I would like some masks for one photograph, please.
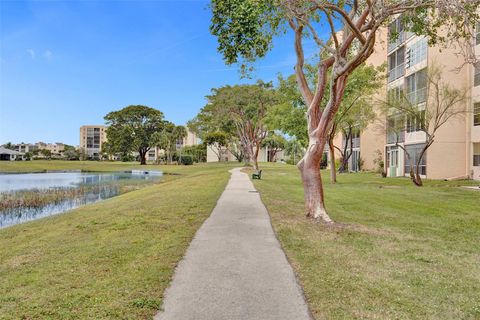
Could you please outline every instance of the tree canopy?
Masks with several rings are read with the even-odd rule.
[[[164,129],[164,116],[162,112],[153,108],[141,105],[130,105],[118,111],[114,111],[107,114],[104,118],[108,127],[106,130],[110,152],[115,152],[127,154],[136,150],[139,154],[141,164],[146,164],[146,154],[155,144],[155,133]]]
[[[258,168],[257,158],[262,142],[268,134],[268,130],[265,123],[265,119],[269,111],[274,105],[278,103],[277,93],[271,84],[259,81],[257,84],[245,85],[226,86],[212,89],[211,95],[207,96],[208,103],[193,120],[188,123],[198,131],[203,140],[210,134],[222,134],[225,138],[226,147],[233,153],[245,154],[252,163],[255,168]],[[235,155],[239,160],[240,155]]]

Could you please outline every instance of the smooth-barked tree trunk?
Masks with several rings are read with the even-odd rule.
[[[324,195],[320,169],[320,163],[326,140],[320,141],[319,142],[311,141],[309,146],[303,159],[299,162],[298,167],[301,173],[304,190],[305,208],[307,217],[324,220],[324,222],[331,223],[333,222],[327,213],[324,203]]]
[[[328,141],[329,145],[330,165],[330,179],[331,183],[335,183],[337,182],[336,175],[335,153],[333,139],[334,141],[334,129],[333,127],[329,135]]]

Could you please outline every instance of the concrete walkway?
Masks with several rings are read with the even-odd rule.
[[[273,232],[267,212],[247,175],[238,168],[232,170],[232,175],[228,184],[211,215],[199,230],[187,251],[186,255],[177,268],[171,287],[167,289],[163,307],[164,311],[157,314],[155,319],[160,320],[270,320],[304,320],[311,319],[307,306],[292,270]]]

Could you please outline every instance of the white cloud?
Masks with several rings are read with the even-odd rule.
[[[28,49],[26,50],[29,55],[30,55],[31,59],[35,59],[35,51],[32,49]]]
[[[50,50],[46,50],[43,55],[47,60],[51,60],[53,56],[53,54]]]

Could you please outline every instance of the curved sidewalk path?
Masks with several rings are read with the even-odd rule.
[[[171,286],[166,292],[163,309],[155,316],[156,320],[284,320],[311,320],[309,311],[292,269],[288,262],[272,229],[267,211],[247,174],[240,172],[240,167],[232,170],[231,178],[212,213],[199,230],[191,243],[183,260],[179,263]]]

